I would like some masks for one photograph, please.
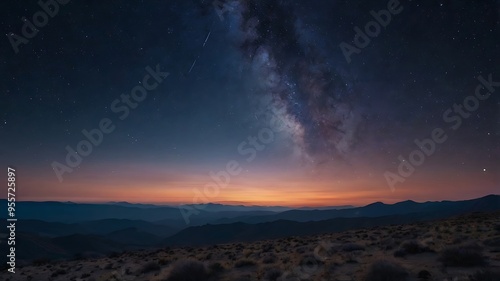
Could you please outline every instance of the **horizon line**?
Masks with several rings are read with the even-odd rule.
[[[232,204],[228,204],[220,202],[211,202],[194,204],[184,203],[167,203],[169,202],[162,203],[136,202],[124,201],[76,201],[66,200],[62,201],[54,200],[16,200],[16,202],[27,202],[46,203],[51,202],[62,203],[85,204],[89,204],[100,205],[123,203],[133,205],[150,205],[160,207],[173,207],[199,205],[207,205],[211,204],[214,205],[231,206],[236,207],[240,206],[247,207],[254,207],[277,208],[290,208],[294,209],[299,208],[313,208],[344,207],[361,207],[370,205],[376,203],[381,203],[391,205],[403,202],[410,201],[417,203],[438,202],[451,201],[449,202],[465,201],[483,198],[490,196],[500,196],[500,194],[492,194],[494,193],[478,197],[456,200],[435,200],[417,201],[410,199],[394,202],[396,203],[389,203],[381,201],[374,201],[365,205],[353,204],[332,205],[316,206],[303,206],[305,205],[297,206],[275,205],[258,205],[252,204],[248,205],[243,202],[239,202]],[[0,200],[8,200],[2,197]]]

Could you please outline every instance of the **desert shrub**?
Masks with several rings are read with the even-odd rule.
[[[445,229],[441,231],[441,233],[448,234],[452,234],[452,231],[449,229]]]
[[[317,279],[323,281],[330,280],[340,280],[338,279],[332,279],[332,278],[335,274],[338,268],[338,264],[336,263],[328,263],[324,265],[320,274],[318,275],[319,279]]]
[[[248,276],[239,276],[235,279],[233,280],[236,281],[255,281],[253,280]]]
[[[480,270],[482,271],[476,271],[470,278],[471,281],[496,281],[500,280],[500,272],[486,271]]]
[[[442,251],[439,259],[443,264],[445,266],[462,266],[467,267],[484,265],[486,262],[485,258],[482,254],[482,248],[476,244],[466,244],[459,246],[451,247],[447,248]]]
[[[299,265],[304,268],[313,268],[319,265],[325,264],[324,263],[324,261],[318,259],[312,254],[306,254],[308,255],[304,255],[301,259]]]
[[[402,243],[401,244],[399,249],[394,252],[394,256],[397,257],[404,257],[409,254],[417,254],[427,252],[433,252],[430,248],[423,245],[419,242],[415,240],[407,240]]]
[[[290,257],[289,256],[285,256],[281,258],[281,262],[284,264],[288,264],[286,263],[290,262]]]
[[[160,270],[160,266],[157,262],[151,261],[142,266],[140,270],[141,273],[146,273],[154,271]]]
[[[352,243],[349,243],[342,245],[341,248],[342,251],[349,252],[361,250],[364,250],[364,247],[358,244]]]
[[[456,235],[453,237],[452,244],[458,244],[463,243],[463,242],[468,240],[469,237],[465,235]]]
[[[432,275],[431,274],[429,271],[425,270],[421,270],[421,272],[420,270],[417,276],[419,279],[426,280],[430,280]]]
[[[429,252],[430,250],[429,248],[424,246],[419,242],[415,240],[406,240],[408,241],[404,241],[401,245],[401,249],[405,251],[408,254],[416,254],[425,252]]]
[[[213,254],[211,253],[209,253],[205,255],[205,260],[210,260],[212,258]]]
[[[174,264],[172,269],[168,277],[165,281],[193,281],[208,280],[210,276],[204,264],[198,261],[192,260],[182,260]]]
[[[494,227],[494,229],[498,232],[500,232],[500,224],[496,224]]]
[[[355,255],[350,254],[346,256],[345,257],[345,263],[352,264],[358,263],[358,260],[353,256]]]
[[[51,276],[52,277],[58,277],[56,276],[67,274],[67,271],[63,269],[58,269],[52,273]]]
[[[381,248],[388,251],[393,249],[397,246],[395,242],[392,238],[387,238],[381,241],[380,242]]]
[[[225,269],[219,262],[215,262],[209,265],[209,269],[211,273],[217,273],[221,272]]]
[[[408,272],[404,268],[397,264],[387,261],[379,261],[372,264],[368,272],[365,277],[364,281],[402,281],[406,280],[408,276]]]
[[[269,244],[271,243],[267,244],[266,244],[262,246],[262,252],[267,252],[271,251],[274,247],[273,244]]]
[[[158,261],[159,265],[166,265],[170,263],[170,260],[166,258],[160,258]]]
[[[264,264],[268,264],[275,263],[276,259],[276,256],[274,255],[265,255],[267,256],[263,257],[262,261]]]
[[[267,271],[266,272],[264,276],[264,280],[274,281],[278,280],[278,278],[282,275],[282,271],[278,268],[269,268],[265,270]]]
[[[243,251],[243,255],[246,259],[247,258],[254,252],[252,250],[248,249],[247,249]]]
[[[405,257],[407,255],[406,251],[405,251],[401,249],[397,250],[396,250],[393,255],[395,256],[393,257]]]
[[[491,238],[484,241],[484,244],[488,246],[495,247],[500,247],[500,237],[493,237],[495,238]]]
[[[306,249],[305,247],[299,247],[295,249],[296,253],[301,254],[305,253]]]
[[[256,265],[255,261],[247,259],[240,259],[242,260],[238,260],[234,265],[235,268],[239,268],[243,267],[252,266]]]

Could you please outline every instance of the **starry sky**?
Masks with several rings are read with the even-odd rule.
[[[500,189],[500,1],[70,1],[56,10],[30,39],[23,37],[23,16],[32,24],[35,13],[44,10],[34,1],[8,1],[1,10],[0,24],[5,34],[0,44],[0,166],[17,168],[17,200],[57,200],[75,202],[129,201],[130,202],[181,204],[180,203],[216,202],[225,204],[286,205],[286,206],[362,205],[375,201],[392,202],[407,200],[460,200],[499,192]],[[355,41],[356,27],[365,32],[365,26],[376,20],[371,11],[388,10],[388,3],[398,7],[385,27],[359,49]],[[76,151],[80,142],[91,143],[81,131],[99,129],[104,119],[113,132],[102,133],[102,140],[72,168],[67,162],[68,147]],[[442,133],[431,153],[415,152],[413,155],[425,156],[410,174],[397,172],[402,163],[411,164],[409,157],[414,151],[423,149],[414,142],[430,139],[436,129]],[[122,95],[130,97],[133,89],[144,88],[157,80],[156,87],[130,106]],[[220,176],[217,194],[195,196]],[[358,50],[346,57],[342,42]],[[474,96],[478,86],[484,98],[480,100]]]

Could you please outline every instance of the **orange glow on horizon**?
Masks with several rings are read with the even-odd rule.
[[[95,171],[82,171],[67,179],[62,183],[55,182],[51,175],[35,175],[31,178],[19,177],[17,199],[21,201],[46,201],[99,202],[126,201],[132,203],[171,204],[169,205],[212,203],[235,205],[283,206],[294,207],[315,207],[349,205],[360,206],[379,201],[386,203],[394,203],[406,200],[423,201],[457,200],[472,199],[499,192],[495,174],[479,177],[475,175],[460,175],[443,173],[440,177],[426,178],[417,174],[391,192],[382,175],[378,176],[343,178],[313,175],[299,175],[287,176],[283,174],[269,172],[256,174],[246,174],[233,177],[227,187],[219,188],[218,193],[204,196],[204,186],[214,182],[207,173],[198,173],[188,172],[166,173],[158,168],[145,172],[134,168],[130,170],[123,168],[118,176],[111,177],[106,170],[100,174]]]

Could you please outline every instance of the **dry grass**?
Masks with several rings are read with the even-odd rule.
[[[407,270],[398,264],[391,262],[383,260],[384,261],[378,261],[372,264],[364,280],[367,281],[402,281],[406,280],[409,274],[408,274]]]
[[[486,264],[486,260],[482,253],[482,249],[479,245],[474,243],[475,244],[467,244],[450,247],[443,250],[439,259],[445,266],[471,267],[476,266],[481,266]]]
[[[193,260],[186,260],[175,263],[168,276],[164,281],[192,281],[207,280],[211,277],[205,265],[199,261]]]

